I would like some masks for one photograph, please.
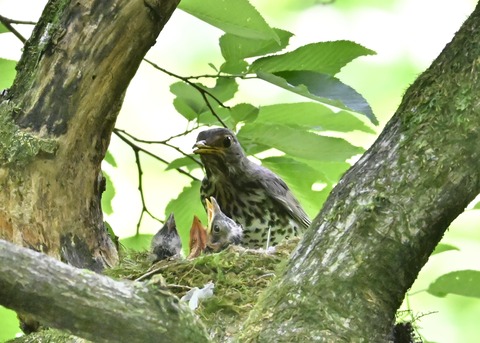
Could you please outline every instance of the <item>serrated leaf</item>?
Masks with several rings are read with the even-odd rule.
[[[209,110],[202,113],[198,116],[198,123],[203,124],[210,126],[211,125],[217,125],[221,126],[222,125],[217,118],[217,117],[221,119],[224,124],[228,127],[234,127],[235,123],[233,119],[230,114],[230,110],[227,108],[219,107],[214,108],[216,116]]]
[[[177,197],[169,202],[165,210],[165,217],[169,217],[170,213],[174,213],[177,230],[181,238],[184,252],[187,253],[189,244],[189,234],[194,215],[197,215],[204,225],[206,225],[206,214],[200,199],[200,186],[201,182],[193,180],[190,186],[185,187]]]
[[[362,56],[375,54],[375,52],[356,43],[343,40],[345,41],[338,41],[314,43],[303,46],[293,51],[282,54],[260,58],[254,61],[251,65],[249,71],[257,73],[261,71],[267,73],[274,73],[282,71],[313,71],[330,75],[334,75],[340,71],[342,67],[356,58]]]
[[[248,63],[246,61],[242,60],[229,60],[227,61],[221,65],[220,70],[220,71],[224,73],[235,74],[240,74],[245,73],[248,67]]]
[[[137,251],[143,251],[150,250],[151,241],[153,236],[154,235],[148,234],[137,234],[137,235],[125,238],[119,240],[122,245],[130,249]]]
[[[177,169],[178,168],[185,167],[189,170],[192,170],[198,167],[200,167],[198,163],[193,160],[194,157],[189,157],[185,156],[185,157],[178,158],[174,160],[168,164],[165,170]]]
[[[235,124],[239,123],[240,122],[250,122],[254,121],[257,117],[259,112],[258,108],[250,104],[246,103],[242,103],[236,105],[230,109],[230,113],[232,118],[235,122]]]
[[[334,112],[329,108],[321,104],[313,102],[302,102],[300,103],[293,103],[269,105],[261,107],[256,121],[259,122],[272,123],[272,122],[289,125],[296,125],[318,131],[331,131],[348,132],[358,130],[370,133],[376,132],[351,113],[346,111]]]
[[[9,32],[9,31],[6,26],[2,23],[0,23],[0,34],[3,33]]]
[[[255,122],[251,124],[245,124],[239,131],[238,136],[243,137],[261,144],[275,148],[290,155],[310,160],[327,161],[344,161],[354,155],[362,153],[364,149],[352,145],[343,139],[331,137],[322,136],[309,132],[302,128],[275,124],[259,123]]]
[[[263,39],[257,39],[242,37],[231,34],[226,34],[219,38],[219,43],[222,55],[225,59],[227,61],[233,60],[234,61],[242,60],[246,58],[263,55],[279,51],[283,49],[289,44],[289,39],[294,35],[287,31],[279,29],[274,29],[279,38],[279,42],[274,39],[267,40]]]
[[[189,121],[197,119],[202,123],[213,124],[218,124],[218,120],[212,115],[209,107],[207,106],[205,98],[201,94],[200,90],[191,85],[184,82],[176,82],[170,86],[170,90],[176,97],[173,102],[175,109]],[[205,90],[205,95],[210,105],[221,119],[223,115],[229,116],[228,110],[219,104],[227,101],[233,98],[238,89],[238,85],[233,78],[219,77],[214,87],[210,88],[198,83],[194,86]]]
[[[296,157],[293,157],[297,160],[304,163],[307,163],[310,167],[315,169],[322,173],[326,180],[328,184],[332,184],[333,185],[337,183],[344,174],[351,166],[349,163],[341,161],[340,162],[334,161],[320,161],[308,160]]]
[[[228,33],[234,34],[243,37],[270,40],[268,39],[280,40],[275,32],[266,22],[257,10],[246,0],[237,0],[233,1],[227,0],[182,0],[178,7],[188,13]]]
[[[238,85],[234,78],[221,77],[217,78],[215,86],[212,88],[208,88],[202,85],[202,88],[210,93],[217,98],[220,102],[225,102],[233,98],[238,90]],[[217,105],[217,103],[214,104]]]
[[[208,109],[204,100],[198,90],[197,90],[190,85],[184,82],[176,82],[170,86],[170,92],[177,96],[176,97],[173,102],[175,109],[181,114],[188,120],[191,121],[197,118],[198,115]]]
[[[106,188],[104,192],[102,194],[101,200],[101,204],[103,212],[109,215],[113,213],[112,201],[116,193],[114,185],[111,180],[110,176],[104,171],[102,171],[104,178],[105,176],[106,184]]]
[[[107,150],[104,160],[106,162],[112,166],[115,167],[117,167],[117,164],[113,156],[109,150]]]
[[[378,121],[374,115],[370,107],[364,98],[352,88],[344,84],[336,78],[323,74],[308,72],[293,72],[277,73],[280,75],[258,72],[257,76],[262,79],[280,87],[313,100],[339,108],[364,114],[373,124],[378,124]]]
[[[448,251],[456,250],[459,251],[460,249],[455,246],[447,244],[439,243],[436,247],[432,254],[433,255]]]
[[[312,190],[312,186],[316,183],[328,183],[325,177],[322,173],[305,163],[286,157],[269,157],[262,160],[262,164],[278,175],[284,180],[295,195],[296,196],[311,219],[318,213],[333,186],[331,184],[327,184],[325,188],[320,191],[316,191]]]
[[[428,287],[427,292],[438,297],[444,297],[448,294],[453,294],[476,298],[480,298],[480,271],[474,270],[462,270],[448,273],[443,275],[438,278]]]
[[[10,88],[14,80],[16,74],[16,70],[15,69],[17,63],[16,61],[0,58],[0,92],[4,89]]]

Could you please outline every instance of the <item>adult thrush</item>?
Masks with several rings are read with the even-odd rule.
[[[243,236],[243,228],[238,224],[224,214],[220,208],[215,198],[213,196],[209,199],[205,199],[207,208],[208,219],[207,234],[207,247],[213,251],[217,252],[226,248],[231,244],[240,244]]]
[[[254,248],[266,247],[278,244],[282,239],[297,235],[310,225],[311,221],[284,181],[267,168],[258,165],[248,159],[233,132],[224,128],[217,128],[200,132],[196,141],[194,153],[199,154],[206,171],[206,175],[202,182],[201,191],[201,198],[205,207],[205,198],[215,197],[221,209],[225,214],[243,227],[242,245]]]

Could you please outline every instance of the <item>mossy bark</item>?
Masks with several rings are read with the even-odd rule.
[[[95,342],[137,342],[141,343],[156,342],[209,342],[204,326],[187,306],[183,304],[171,293],[144,283],[125,281],[115,281],[99,274],[69,266],[45,255],[0,240],[0,298],[5,306],[12,307],[19,311],[28,313],[49,326],[58,328]],[[70,341],[66,337],[58,341]],[[47,332],[47,337],[51,334]]]
[[[242,342],[292,342],[301,340],[307,342],[386,342],[390,340],[396,311],[420,270],[452,221],[458,216],[480,191],[480,89],[480,4],[441,54],[407,91],[401,105],[376,142],[345,175],[333,191],[322,210],[304,237],[282,276],[268,288],[251,314],[239,339]]]
[[[178,4],[178,0],[155,1],[151,0],[91,0],[85,1],[51,0],[47,5],[31,37],[25,45],[24,53],[17,67],[17,75],[13,85],[7,94],[0,98],[0,121],[1,125],[0,156],[0,237],[48,254],[75,266],[100,271],[107,265],[117,264],[117,253],[104,228],[100,200],[103,187],[100,165],[108,146],[112,130],[127,87],[141,61]]]

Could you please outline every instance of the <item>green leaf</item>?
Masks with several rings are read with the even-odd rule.
[[[262,79],[273,84],[297,94],[301,95],[321,103],[330,105],[338,108],[357,112],[363,114],[373,123],[378,125],[378,121],[375,117],[370,107],[364,98],[350,87],[342,83],[338,79],[322,74],[307,72],[300,72],[278,73],[290,79],[272,74],[262,72],[258,72],[257,76]]]
[[[238,90],[238,85],[234,78],[226,77],[218,77],[215,85],[213,88],[209,88],[202,85],[200,86],[217,98],[220,102],[225,102],[233,98]],[[216,101],[214,104],[217,105]]]
[[[16,61],[0,58],[0,92],[4,89],[10,88],[13,83],[16,74],[16,70],[15,69],[17,63]]]
[[[117,167],[117,164],[113,156],[110,151],[107,150],[104,160],[106,162],[112,166],[115,167]]]
[[[173,83],[170,87],[170,92],[177,96],[176,97],[173,102],[175,109],[188,120],[191,121],[197,118],[198,115],[208,109],[199,91],[194,88],[190,85],[184,82],[180,82]]]
[[[354,146],[342,139],[317,135],[302,128],[275,124],[257,123],[255,122],[251,124],[245,124],[239,131],[238,136],[246,141],[250,140],[260,144],[272,147],[284,152],[294,157],[298,157],[310,160],[327,161],[344,161],[352,156],[364,152],[362,148]]]
[[[375,54],[375,52],[351,41],[334,41],[332,42],[326,42],[314,43],[303,46],[293,51],[282,54],[260,58],[253,62],[250,68],[250,72],[259,72],[274,73],[282,71],[313,71],[330,75],[334,75],[339,72],[341,68],[354,59],[361,56]]]
[[[3,33],[9,32],[9,31],[5,25],[1,23],[0,24],[0,34]]]
[[[474,209],[480,209],[480,201],[478,201],[473,208]]]
[[[216,118],[209,109],[208,110],[200,114],[198,118],[198,123],[204,124],[208,126],[213,125],[222,125],[217,118],[221,119],[223,123],[225,123],[227,127],[234,127],[235,123],[232,117],[228,108],[218,107],[214,107],[214,111],[217,116]]]
[[[240,122],[250,122],[254,121],[257,117],[259,112],[258,108],[250,104],[246,103],[240,103],[231,108],[230,111],[231,116],[235,123],[236,124]]]
[[[296,196],[311,219],[318,213],[322,206],[332,187],[328,182],[323,173],[313,168],[306,163],[302,162],[286,157],[269,157],[262,160],[262,164],[277,174],[284,180],[295,195]],[[312,186],[316,183],[325,183],[326,187],[320,191],[316,191],[312,190]]]
[[[243,37],[268,40],[273,39],[278,41],[279,39],[276,33],[266,22],[257,10],[246,0],[237,0],[233,1],[229,0],[182,0],[178,7],[188,13],[228,33]]]
[[[233,60],[233,61],[242,60],[246,58],[263,55],[279,51],[283,49],[289,44],[289,39],[294,35],[287,31],[279,29],[274,29],[279,38],[280,42],[275,39],[266,40],[264,39],[257,39],[242,37],[232,34],[226,34],[219,38],[219,43],[222,55],[226,61]]]
[[[313,102],[302,102],[300,103],[293,103],[269,105],[261,107],[257,118],[255,122],[270,123],[275,123],[289,125],[296,125],[317,131],[329,131],[350,132],[356,130],[363,131],[369,133],[376,133],[372,129],[350,112],[342,111],[336,113],[326,106]]]
[[[150,250],[151,242],[153,235],[149,234],[137,234],[137,235],[125,238],[119,240],[122,245],[130,249],[137,251],[143,251]]]
[[[240,74],[245,73],[248,67],[248,63],[246,61],[242,60],[229,60],[227,61],[221,65],[220,70],[220,71],[224,73],[235,74]]]
[[[192,170],[201,166],[193,160],[194,156],[190,157],[185,156],[185,157],[178,158],[170,162],[167,166],[165,170],[177,169],[178,168],[185,167],[189,170]]]
[[[176,97],[173,102],[174,106],[178,112],[184,116],[187,120],[191,121],[197,119],[202,123],[213,124],[219,124],[214,116],[212,116],[210,110],[205,101],[200,91],[193,86],[184,82],[176,82],[170,86],[170,90]],[[217,114],[222,118],[222,115],[229,117],[229,111],[218,103],[219,100],[222,103],[227,101],[233,98],[238,89],[238,85],[233,78],[219,77],[214,87],[209,88],[202,84],[197,83],[196,86],[204,90],[208,101]]]
[[[455,246],[447,244],[439,243],[436,247],[432,254],[433,255],[448,251],[455,250],[459,251],[460,249]]]
[[[438,297],[444,297],[448,294],[453,294],[476,298],[480,298],[480,271],[474,270],[462,270],[448,273],[443,275],[438,278],[428,287],[427,292]]]
[[[189,248],[189,234],[194,215],[197,215],[204,225],[206,225],[206,214],[200,199],[200,189],[201,181],[193,181],[189,186],[185,187],[177,197],[169,202],[165,210],[165,218],[172,213],[174,214],[177,230],[181,238],[184,252],[187,253]]]
[[[102,194],[101,200],[101,204],[103,212],[109,215],[113,213],[112,201],[116,193],[115,188],[113,184],[109,175],[104,171],[102,171],[104,178],[105,176],[106,184],[106,188],[104,192]]]

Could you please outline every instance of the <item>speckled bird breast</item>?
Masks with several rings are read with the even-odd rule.
[[[280,204],[268,196],[259,183],[251,182],[247,183],[229,182],[228,185],[217,181],[214,184],[205,178],[202,183],[201,191],[202,201],[207,197],[214,196],[223,212],[243,227],[244,233],[241,245],[252,248],[266,248],[277,244],[284,239],[289,237],[296,236],[298,231],[299,225]]]

